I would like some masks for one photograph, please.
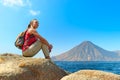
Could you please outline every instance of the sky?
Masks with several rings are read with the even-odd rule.
[[[40,34],[42,36],[51,44],[53,45],[53,50],[52,48],[51,56],[55,56],[67,51],[76,46],[80,44],[84,41],[90,41],[106,50],[112,51],[119,50],[120,50],[120,36],[119,38],[120,30],[120,0],[0,0],[0,53],[9,53],[22,54],[21,50],[20,50],[14,46],[14,43],[17,36],[20,32],[24,31],[27,27],[27,26],[32,19],[37,19],[39,22],[39,27],[37,30]],[[37,57],[44,57],[41,50],[36,56]]]

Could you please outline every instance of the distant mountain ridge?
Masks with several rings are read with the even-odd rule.
[[[55,61],[120,61],[120,54],[118,52],[108,51],[96,45],[89,41],[85,41],[83,42],[79,45],[73,48],[68,51],[57,56],[51,58]]]
[[[116,50],[118,51],[113,51],[119,53],[120,53],[120,50]]]

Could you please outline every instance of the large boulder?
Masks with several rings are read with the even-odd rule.
[[[76,72],[66,76],[61,79],[62,80],[120,80],[120,76],[112,73],[106,72],[95,70],[83,70]]]
[[[61,69],[57,66],[51,61],[47,59],[37,58],[23,57],[18,55],[10,54],[2,54],[4,55],[0,55],[0,80],[59,80],[64,76],[68,74],[63,70]]]

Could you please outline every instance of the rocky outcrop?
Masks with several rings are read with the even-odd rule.
[[[23,57],[18,55],[12,54],[2,54],[4,55],[0,55],[0,80],[120,80],[120,76],[115,74],[101,71],[93,70],[82,70],[68,75],[68,73],[61,69],[57,66],[51,61],[47,59],[37,58]]]
[[[0,55],[0,80],[59,80],[64,76],[68,74],[63,70],[61,69],[57,66],[51,61],[47,59],[37,58],[23,57],[18,55],[10,54],[2,54],[4,55]]]
[[[76,72],[62,78],[61,80],[120,80],[120,76],[115,74],[101,71],[93,70],[82,70],[77,72]]]

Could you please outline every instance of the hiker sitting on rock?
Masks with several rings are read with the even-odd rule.
[[[50,57],[49,53],[51,52],[52,46],[52,45],[48,43],[48,41],[39,34],[36,30],[38,28],[39,24],[37,20],[36,19],[32,19],[34,20],[31,20],[30,25],[29,23],[28,28],[25,34],[24,41],[24,43],[22,47],[22,53],[24,57],[31,57],[38,53],[42,48],[42,50],[46,59],[50,59]]]

